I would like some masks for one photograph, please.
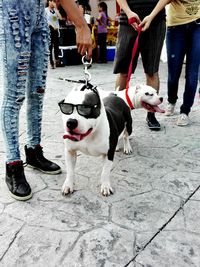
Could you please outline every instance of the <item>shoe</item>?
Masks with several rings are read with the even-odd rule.
[[[170,116],[174,115],[175,104],[168,103],[167,106],[165,113],[166,116]]]
[[[147,124],[150,130],[157,131],[159,131],[161,128],[160,124],[157,120],[155,116],[155,113],[148,112],[147,115],[147,119],[146,117]]]
[[[10,163],[6,163],[6,183],[8,187],[11,197],[12,197],[17,200],[24,201],[30,199],[32,196],[32,192],[30,186],[26,180],[24,172],[23,162],[20,159],[19,161],[15,161]]]
[[[52,69],[56,69],[55,68],[54,64],[50,64],[50,68]]]
[[[188,115],[187,115],[183,113],[181,113],[178,118],[176,124],[179,126],[185,126],[189,124],[189,119]]]
[[[43,156],[43,151],[41,146],[39,145],[38,145],[34,148],[27,148],[27,146],[25,146],[26,162],[27,166],[32,168],[37,169],[44,173],[51,174],[57,174],[61,173],[61,168],[56,164],[50,161]]]

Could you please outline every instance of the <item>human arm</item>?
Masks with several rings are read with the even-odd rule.
[[[91,58],[92,54],[92,44],[91,33],[89,28],[83,16],[77,6],[74,0],[60,0],[61,4],[65,11],[68,15],[71,21],[72,20],[74,22],[76,29],[76,40],[78,52],[83,55],[87,52],[88,59],[89,58]]]
[[[100,25],[104,25],[103,22],[103,12],[99,12],[98,18],[96,20],[99,24]],[[106,24],[106,26],[107,26],[107,25]]]
[[[138,26],[141,22],[141,21],[138,15],[130,9],[126,0],[117,0],[118,3],[121,9],[123,9],[123,10],[126,14],[128,18],[128,19],[133,18],[135,18],[136,21],[131,24],[134,29],[137,30]]]
[[[142,27],[142,31],[144,31],[149,28],[150,25],[152,21],[159,12],[168,4],[173,0],[159,0],[157,4],[151,13],[143,19],[144,20],[140,23],[139,27],[140,26]]]

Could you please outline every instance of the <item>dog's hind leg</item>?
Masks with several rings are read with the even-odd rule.
[[[127,130],[126,127],[123,133],[123,137],[124,147],[124,154],[131,154],[132,153],[132,149],[130,144],[129,135]]]
[[[62,193],[63,195],[67,195],[71,193],[73,193],[74,189],[74,171],[76,162],[77,154],[76,152],[72,152],[66,151],[65,155],[66,160],[66,164],[67,174],[66,178],[62,187]]]
[[[108,196],[114,192],[112,186],[111,188],[110,176],[111,168],[112,170],[113,161],[109,160],[105,155],[104,158],[104,164],[101,176],[101,194],[104,196]]]

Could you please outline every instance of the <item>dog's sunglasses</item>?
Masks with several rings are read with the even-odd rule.
[[[75,105],[70,103],[65,103],[64,100],[63,100],[58,103],[58,104],[62,113],[66,115],[69,115],[73,113],[75,107],[79,115],[84,116],[90,116],[90,115],[97,106],[97,105],[92,106],[88,105],[80,104]]]

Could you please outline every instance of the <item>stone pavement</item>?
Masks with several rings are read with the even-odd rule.
[[[159,132],[151,132],[147,127],[145,122],[146,112],[142,109],[133,111],[133,133],[131,141],[134,154],[126,156],[121,152],[116,153],[113,170],[111,175],[115,192],[111,197],[103,197],[100,193],[100,176],[102,168],[101,159],[83,155],[79,155],[76,168],[75,193],[67,197],[62,196],[60,190],[66,174],[64,158],[63,133],[61,114],[58,110],[57,102],[63,99],[72,85],[57,78],[62,77],[77,79],[83,78],[83,69],[81,65],[49,70],[48,83],[44,108],[42,143],[45,155],[62,166],[63,173],[55,176],[46,175],[34,170],[25,169],[27,178],[33,190],[33,198],[26,202],[18,202],[10,198],[4,179],[4,148],[2,134],[0,137],[0,266],[11,267],[43,266],[54,267],[62,266],[69,267],[162,267],[200,267],[200,134],[200,109],[197,96],[190,116],[191,124],[182,128],[175,125],[181,102],[184,83],[184,71],[180,83],[179,98],[175,116],[168,118],[161,114],[157,115],[163,129]],[[106,90],[113,90],[116,76],[112,74],[112,63],[104,64],[94,64],[90,70],[92,77],[92,83],[97,85]],[[164,98],[163,108],[166,104],[166,86],[167,72],[165,63],[160,64],[161,94]],[[24,160],[25,130],[26,126],[25,117],[25,106],[21,111],[20,136],[22,156]],[[132,84],[145,82],[141,64],[139,63],[136,74],[132,76]]]

